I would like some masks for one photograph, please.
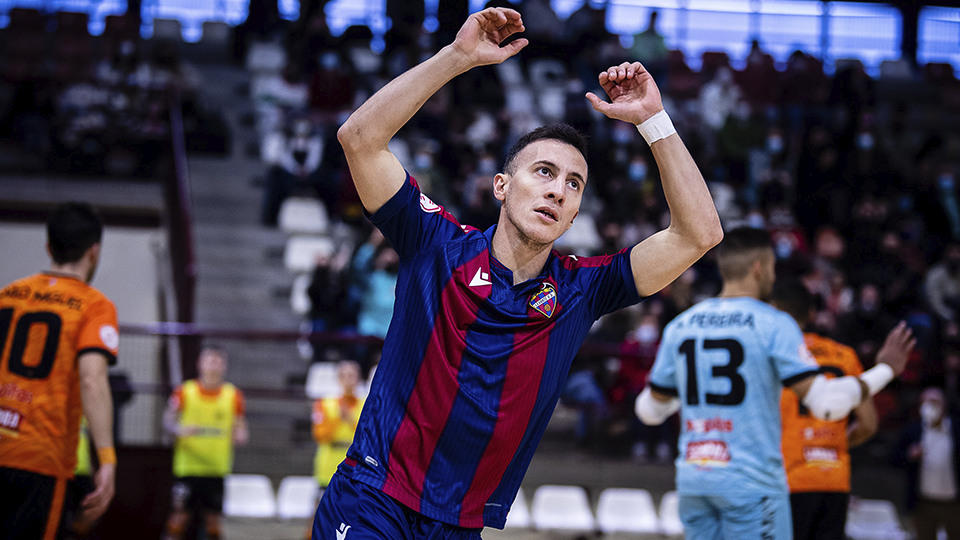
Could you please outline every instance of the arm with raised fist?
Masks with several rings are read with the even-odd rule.
[[[338,139],[344,148],[350,171],[365,209],[372,214],[386,203],[401,187],[405,179],[404,168],[388,148],[388,142],[413,116],[434,93],[450,80],[474,67],[500,63],[519,52],[528,42],[524,39],[517,39],[501,48],[501,43],[512,35],[524,30],[520,14],[514,10],[503,8],[488,8],[470,16],[459,31],[453,43],[441,49],[437,54],[393,80],[372,96],[348,118],[338,131]]]

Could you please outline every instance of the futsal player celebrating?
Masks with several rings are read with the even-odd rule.
[[[639,126],[660,166],[664,192],[671,211],[671,225],[636,246],[608,256],[585,258],[559,256],[551,247],[575,220],[589,178],[583,137],[567,125],[540,128],[521,138],[508,154],[503,170],[491,179],[493,193],[502,204],[498,224],[483,232],[464,226],[421,191],[387,147],[390,140],[434,92],[456,76],[476,66],[499,63],[518,53],[528,42],[522,38],[500,47],[503,40],[525,29],[519,13],[510,9],[490,8],[469,16],[452,44],[380,89],[345,122],[338,134],[363,206],[401,258],[396,304],[380,363],[351,447],[320,502],[314,525],[314,539],[350,539],[479,538],[483,526],[502,528],[522,478],[554,408],[572,360],[593,322],[604,314],[635,303],[665,287],[722,238],[718,216],[701,175],[663,109],[657,85],[639,63],[625,63],[602,72],[598,79],[611,101],[590,93],[585,97],[604,115]]]

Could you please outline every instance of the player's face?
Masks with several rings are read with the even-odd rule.
[[[497,175],[494,182],[495,196],[503,202],[500,224],[515,230],[523,240],[533,244],[550,244],[569,229],[578,213],[587,177],[587,165],[584,157],[575,147],[557,140],[547,139],[533,142],[524,148],[515,158],[516,169],[513,174],[502,173]]]
[[[360,381],[360,375],[358,367],[354,364],[341,364],[338,370],[338,378],[342,388],[352,390],[356,388]]]
[[[202,380],[210,382],[222,382],[225,376],[226,364],[226,360],[222,354],[213,350],[204,350],[201,353],[198,363],[198,374]]]

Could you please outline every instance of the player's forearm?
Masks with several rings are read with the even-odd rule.
[[[442,49],[434,56],[390,82],[372,96],[348,118],[338,131],[338,138],[348,156],[369,151],[378,151],[386,148],[389,141],[413,116],[434,93],[455,77],[473,67],[468,58],[451,45]]]
[[[722,240],[722,230],[719,218],[711,196],[699,169],[677,133],[652,143],[651,149],[659,169],[664,193],[671,215],[670,230],[680,235],[705,253]]]
[[[113,433],[113,407],[107,372],[107,361],[98,353],[93,353],[100,358],[92,358],[86,355],[80,359],[80,384],[82,405],[84,414],[87,419],[90,433],[96,449],[114,448]]]

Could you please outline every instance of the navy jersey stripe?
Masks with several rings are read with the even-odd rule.
[[[466,527],[482,526],[484,511],[488,503],[495,510],[502,510],[503,503],[495,501],[488,502],[496,488],[500,484],[513,456],[519,448],[537,400],[537,393],[531,391],[529,382],[541,380],[546,362],[550,333],[555,325],[551,324],[528,325],[515,334],[513,352],[507,363],[496,424],[489,442],[478,465],[469,490],[463,500],[460,524]],[[537,313],[530,307],[530,317],[536,317]]]
[[[509,364],[501,358],[481,358],[476,353],[477,347],[505,350],[512,345],[514,338],[512,330],[506,330],[501,333],[493,334],[473,331],[467,334],[468,351],[462,363],[458,381],[460,388],[451,416],[458,421],[448,423],[440,441],[439,448],[425,480],[433,489],[424,492],[422,504],[440,508],[454,516],[461,516],[465,513],[471,514],[474,520],[467,522],[458,517],[458,524],[465,527],[482,527],[482,503],[479,510],[467,508],[464,498],[485,452],[490,445],[496,444],[491,437],[497,424],[503,387]],[[482,307],[477,319],[490,319]],[[450,482],[451,477],[464,479],[457,482]]]
[[[480,299],[467,297],[466,295],[489,294],[492,287],[469,288],[466,292],[459,284],[469,283],[470,277],[466,275],[473,266],[469,261],[454,271],[441,296],[441,303],[426,352],[421,363],[415,386],[406,407],[405,417],[391,444],[388,476],[382,490],[414,510],[420,511],[424,479],[441,435],[452,410],[459,386],[456,382],[466,343],[462,332],[440,332],[436,330],[459,326],[476,319]],[[484,258],[485,252],[481,252],[477,259]]]

